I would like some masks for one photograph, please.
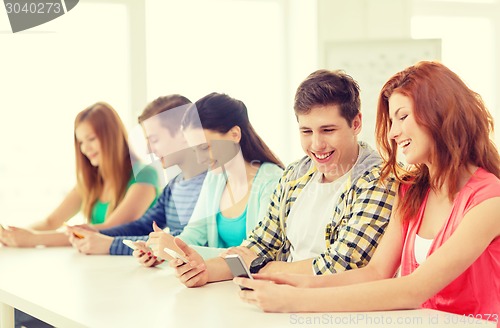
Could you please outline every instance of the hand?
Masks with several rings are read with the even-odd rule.
[[[257,256],[253,251],[248,248],[244,246],[240,246],[236,247],[232,247],[228,249],[220,254],[221,258],[231,254],[237,254],[241,256],[244,261],[248,268],[249,267],[250,267],[251,262],[256,258],[257,258]]]
[[[188,287],[199,287],[207,284],[208,280],[208,273],[205,262],[201,256],[195,250],[191,248],[180,239],[175,237],[174,241],[176,245],[185,255],[185,256],[189,261],[189,263],[185,263],[178,259],[172,259],[169,263],[170,267],[174,268],[176,275],[182,283]]]
[[[0,224],[0,245],[4,245],[7,246],[2,242],[3,234],[6,229]]]
[[[6,229],[0,229],[0,241],[3,245],[13,247],[35,247],[37,244],[35,240],[36,233],[28,229],[21,228],[12,226],[10,226]]]
[[[7,246],[9,246],[2,240],[7,237],[6,232],[9,231],[0,224],[0,245]]]
[[[89,255],[90,254],[98,254],[105,255],[109,254],[109,250],[114,238],[109,236],[104,235],[100,233],[74,226],[72,227],[68,227],[69,240],[72,245],[81,253]],[[82,239],[76,236],[78,235],[83,237]]]
[[[150,233],[146,244],[153,252],[154,256],[163,259],[172,259],[163,249],[167,247],[176,251],[178,251],[178,249],[174,242],[174,237],[168,233],[164,231],[157,226],[156,222],[153,221],[153,232]]]
[[[240,298],[247,303],[253,304],[260,308],[265,312],[304,312],[300,307],[301,289],[287,285],[280,285],[276,284],[271,281],[250,279],[246,278],[237,277],[233,279],[234,283],[250,289],[251,290],[240,290]]]
[[[138,249],[134,250],[132,254],[137,260],[140,264],[146,267],[154,267],[164,262],[166,260],[159,258],[153,254],[152,250],[148,247],[147,248],[146,242],[142,241],[137,241],[133,243],[137,248]]]

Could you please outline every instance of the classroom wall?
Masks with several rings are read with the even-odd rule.
[[[256,129],[286,164],[303,155],[298,139],[297,126],[293,113],[293,97],[297,86],[309,73],[328,64],[328,59],[335,58],[331,45],[343,42],[381,44],[376,40],[408,40],[415,37],[415,16],[449,20],[466,18],[471,35],[465,29],[455,36],[449,30],[442,49],[454,42],[456,53],[442,52],[442,59],[461,75],[471,87],[483,95],[497,121],[500,116],[500,67],[497,60],[500,53],[500,0],[459,1],[409,0],[271,0],[267,1],[187,0],[181,2],[172,0],[81,0],[76,8],[62,17],[28,31],[12,34],[5,11],[0,10],[1,79],[0,118],[0,207],[3,211],[0,222],[22,225],[43,218],[74,184],[73,120],[76,113],[96,101],[105,100],[114,105],[128,126],[134,126],[137,114],[147,102],[162,94],[175,92],[186,93],[194,100],[211,91],[225,91],[247,102]],[[254,36],[251,52],[254,56],[243,61],[241,78],[237,76],[237,66],[227,69],[225,63],[237,57],[238,53],[225,50],[242,45],[248,36]],[[373,123],[367,114],[375,109],[363,100],[365,138],[372,136]],[[211,36],[203,33],[210,28],[213,37],[220,38],[231,35],[227,42],[216,43],[223,51],[207,42]],[[171,69],[176,66],[185,68],[189,78],[181,84]],[[169,43],[171,35],[186,36],[179,49]],[[198,61],[209,49],[217,59],[216,63]],[[184,24],[169,26],[167,22],[184,13]],[[486,45],[479,38],[487,27],[491,27]],[[202,8],[206,17],[189,12],[190,8]],[[238,88],[242,80],[251,78],[250,87]],[[417,37],[427,39],[436,33],[421,32]],[[214,72],[220,72],[216,83],[210,79]],[[273,82],[264,88],[260,85],[260,81]],[[172,61],[172,50],[181,53]],[[173,85],[183,86],[174,91]],[[273,30],[264,28],[269,23]]]

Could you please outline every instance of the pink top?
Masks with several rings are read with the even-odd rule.
[[[453,281],[435,295],[422,304],[422,308],[429,308],[454,313],[474,316],[478,318],[493,320],[498,322],[500,314],[500,238],[495,238],[475,262]],[[431,255],[439,247],[452,235],[464,216],[469,210],[483,201],[495,197],[500,197],[500,181],[496,176],[479,167],[474,174],[458,194],[454,201],[450,216],[441,229],[435,237],[427,256]],[[415,238],[422,220],[427,199],[427,195],[417,216],[409,221],[405,221],[403,232],[406,236],[402,255],[401,276],[409,275],[419,267],[415,257]],[[404,193],[408,189],[408,185],[402,185],[400,191]]]

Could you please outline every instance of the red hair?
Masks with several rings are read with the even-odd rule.
[[[450,201],[458,191],[460,175],[469,164],[481,167],[500,178],[500,156],[491,138],[494,127],[493,118],[485,106],[480,95],[468,88],[464,82],[453,72],[441,63],[422,61],[396,74],[385,83],[379,95],[376,125],[376,137],[379,150],[386,163],[382,170],[382,178],[394,173],[399,182],[412,184],[399,203],[399,209],[405,218],[413,217],[417,212],[429,188],[438,189],[447,184]],[[396,141],[387,139],[391,127],[388,100],[393,93],[398,93],[409,98],[413,104],[413,114],[418,125],[430,134],[432,139],[430,161],[435,169],[435,174],[431,179],[427,165],[418,164],[404,170],[396,160],[397,146]]]
[[[85,217],[90,220],[93,207],[103,192],[104,184],[104,180],[110,186],[112,196],[106,213],[110,213],[119,203],[123,198],[125,194],[127,185],[132,173],[132,161],[130,154],[127,138],[127,132],[119,116],[116,112],[109,104],[103,102],[99,102],[91,106],[80,112],[75,119],[74,128],[75,130],[81,123],[86,122],[91,125],[98,140],[101,146],[102,163],[98,167],[94,167],[80,149],[80,145],[75,133],[74,139],[76,162],[77,186],[83,199],[82,206],[82,211]]]

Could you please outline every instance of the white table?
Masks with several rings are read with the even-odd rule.
[[[453,327],[495,327],[494,323],[465,319],[460,316],[429,310],[391,311],[386,312],[319,314],[276,314],[264,313],[255,307],[241,301],[238,296],[239,288],[231,282],[210,284],[201,288],[189,289],[180,284],[166,263],[157,268],[146,268],[139,266],[131,256],[87,256],[80,254],[70,247],[25,249],[0,247],[0,328],[13,328],[13,309],[17,308],[58,327],[121,327],[239,327],[243,328],[316,326],[329,327]]]

